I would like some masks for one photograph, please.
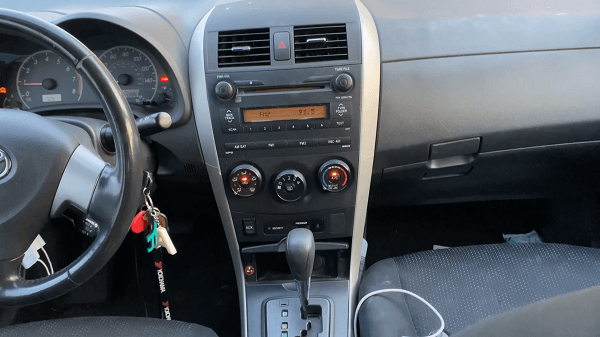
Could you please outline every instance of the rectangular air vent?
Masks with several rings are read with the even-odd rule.
[[[242,30],[234,31],[223,31],[218,33],[218,67],[233,67],[271,65],[270,48],[270,37],[269,28],[263,29]]]
[[[331,25],[301,26],[294,27],[295,63],[301,63],[327,61],[340,60],[348,60],[348,49],[346,29],[346,24],[333,24]]]

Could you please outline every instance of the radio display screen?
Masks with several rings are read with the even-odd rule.
[[[299,106],[271,108],[251,109],[247,109],[243,111],[244,121],[252,123],[257,122],[272,122],[276,121],[299,120],[307,119],[326,118],[327,116],[327,105],[314,105],[312,106]]]

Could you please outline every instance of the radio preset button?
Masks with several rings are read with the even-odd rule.
[[[286,125],[282,124],[284,125],[279,124],[281,125],[272,125],[272,131],[285,131],[286,129]]]
[[[314,123],[306,123],[306,122],[301,124],[301,129],[304,130],[311,130],[315,128]]]
[[[352,122],[351,118],[345,118],[341,120],[335,120],[331,121],[330,126],[330,127],[335,128],[341,128],[350,127]]]
[[[295,124],[287,124],[287,130],[300,130],[301,128],[301,124],[297,123],[293,123]]]
[[[329,122],[319,122],[315,123],[315,129],[324,129],[329,128]]]
[[[244,126],[243,129],[244,133],[253,133],[257,132],[257,127],[255,126]]]
[[[240,123],[240,109],[238,108],[230,108],[228,109],[219,109],[220,117],[220,124],[223,125],[239,125]]]
[[[279,140],[277,141],[269,141],[257,142],[257,148],[260,149],[270,149],[283,148],[287,148],[288,144],[288,142],[284,140]]]
[[[351,102],[332,102],[331,105],[332,109],[331,118],[334,119],[338,119],[347,118],[351,117],[351,112],[352,106]]]
[[[258,132],[268,132],[272,131],[272,126],[270,125],[262,125],[257,127],[258,128]]]
[[[242,150],[255,150],[256,148],[256,143],[248,142],[250,143],[225,143],[225,150],[229,151]]]
[[[223,134],[234,134],[243,133],[243,130],[241,126],[222,126],[221,129]]]
[[[288,140],[288,147],[312,147],[320,145],[318,139],[309,139],[305,140]]]
[[[351,144],[351,138],[349,137],[339,137],[335,138],[323,138],[319,139],[319,145],[321,146],[334,145],[347,145]]]

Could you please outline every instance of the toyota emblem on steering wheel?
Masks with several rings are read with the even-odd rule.
[[[11,161],[6,152],[0,149],[0,179],[2,179],[7,176],[10,171],[11,167]]]

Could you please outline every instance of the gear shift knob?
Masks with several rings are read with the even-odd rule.
[[[302,307],[302,318],[306,320],[307,316],[308,303],[310,284],[310,279],[313,269],[315,253],[315,245],[313,233],[309,229],[299,228],[291,231],[288,235],[286,245],[286,258],[292,274],[295,280]]]
[[[313,234],[310,230],[302,228],[292,230],[288,235],[286,246],[286,258],[294,279],[300,281],[308,281],[311,275],[313,269],[315,253],[315,244]]]

